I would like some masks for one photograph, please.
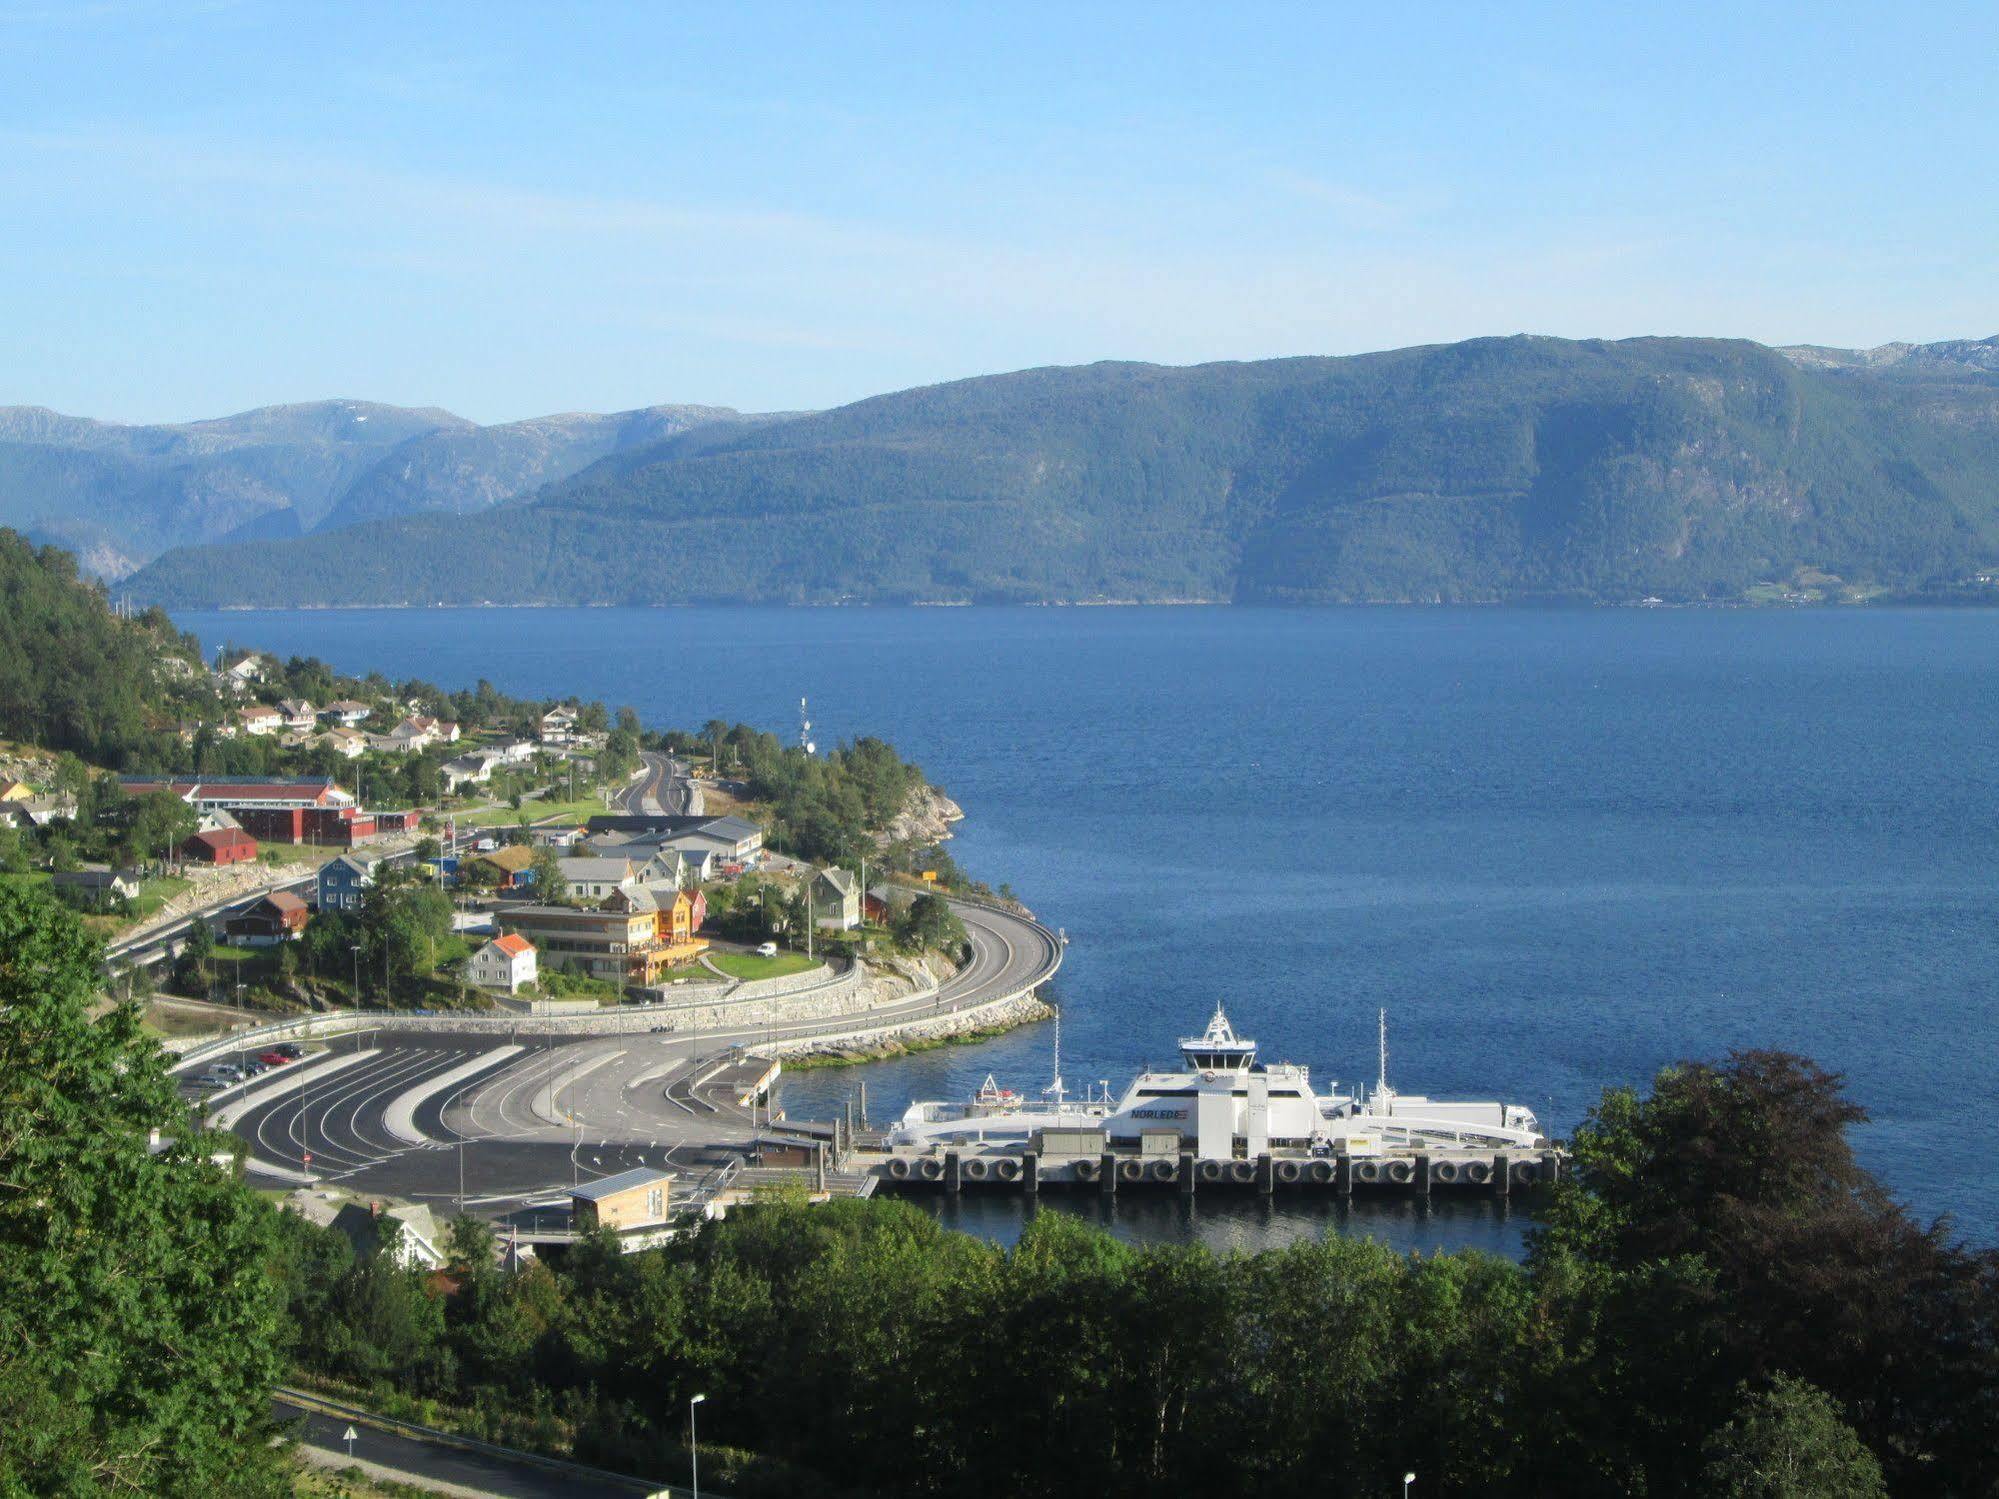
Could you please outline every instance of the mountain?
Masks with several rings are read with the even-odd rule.
[[[297,539],[172,551],[131,581],[135,594],[175,605],[328,603],[1218,600],[1268,602],[1736,599],[1763,584],[1839,598],[1950,587],[1999,554],[1999,382],[1970,343],[1878,361],[1783,352],[1745,341],[1653,337],[1611,343],[1514,336],[1364,355],[1175,368],[1120,363],[1023,371],[877,397],[835,410],[752,426],[708,427],[603,459],[510,511],[504,529],[449,515],[404,516]]]
[[[484,428],[447,412],[342,400],[265,408],[222,419],[175,425],[125,425],[72,417],[37,408],[0,408],[0,523],[73,549],[91,571],[116,579],[169,547],[219,541],[285,539],[326,527],[431,510],[468,514],[511,500],[627,447],[654,445],[698,426],[751,421],[725,408],[666,406],[609,415],[568,415]]]
[[[612,414],[563,414],[494,426],[441,429],[400,444],[352,484],[319,528],[329,529],[362,521],[430,511],[470,514],[494,507],[573,474],[614,453],[655,446],[700,426],[739,426],[761,420],[725,408],[683,405],[654,407]]]

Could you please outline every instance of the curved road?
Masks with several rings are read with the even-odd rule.
[[[640,754],[646,771],[619,796],[619,806],[624,813],[634,815],[653,813],[679,815],[699,812],[695,792],[684,765],[658,752],[645,751]]]
[[[954,902],[968,933],[973,955],[962,971],[934,991],[870,1009],[861,1016],[696,1031],[607,1035],[570,1039],[545,1034],[456,1031],[440,1016],[437,1030],[362,1032],[336,1040],[328,1053],[260,1077],[231,1105],[229,1127],[251,1146],[251,1159],[291,1179],[312,1177],[456,1209],[458,1204],[501,1217],[563,1192],[576,1183],[639,1166],[677,1171],[685,1186],[739,1158],[753,1131],[748,1115],[703,1101],[691,1087],[729,1047],[826,1035],[938,1016],[1022,992],[1045,981],[1060,966],[1060,944],[1048,929],[1009,913]]]

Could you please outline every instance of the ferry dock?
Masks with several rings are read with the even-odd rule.
[[[1034,1195],[1045,1189],[1114,1196],[1121,1192],[1222,1192],[1259,1195],[1304,1192],[1342,1197],[1374,1195],[1428,1196],[1434,1193],[1503,1198],[1553,1185],[1562,1171],[1562,1153],[1552,1146],[1536,1150],[1435,1150],[1375,1155],[1299,1155],[1272,1153],[1217,1159],[1182,1150],[1131,1153],[1077,1140],[1036,1140],[1024,1148],[948,1149],[909,1153],[863,1143],[840,1155],[843,1172],[874,1177],[883,1190],[918,1192],[1006,1191]]]

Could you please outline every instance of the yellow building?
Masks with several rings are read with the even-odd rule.
[[[572,1225],[579,1233],[604,1228],[620,1231],[658,1227],[667,1222],[670,1210],[670,1185],[674,1174],[639,1167],[580,1186],[572,1191]]]

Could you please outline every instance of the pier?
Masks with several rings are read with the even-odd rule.
[[[886,1190],[955,1193],[971,1190],[1011,1191],[1034,1195],[1045,1189],[1094,1192],[1107,1197],[1128,1191],[1192,1194],[1208,1190],[1260,1195],[1307,1192],[1337,1196],[1463,1194],[1502,1198],[1551,1185],[1561,1177],[1563,1155],[1558,1149],[1425,1151],[1404,1153],[1307,1155],[1266,1153],[1225,1159],[1205,1158],[1188,1151],[1143,1154],[1107,1149],[1078,1152],[1070,1141],[1066,1150],[1046,1151],[1029,1146],[977,1150],[939,1149],[917,1152],[858,1147],[844,1161],[846,1171],[875,1176]]]

